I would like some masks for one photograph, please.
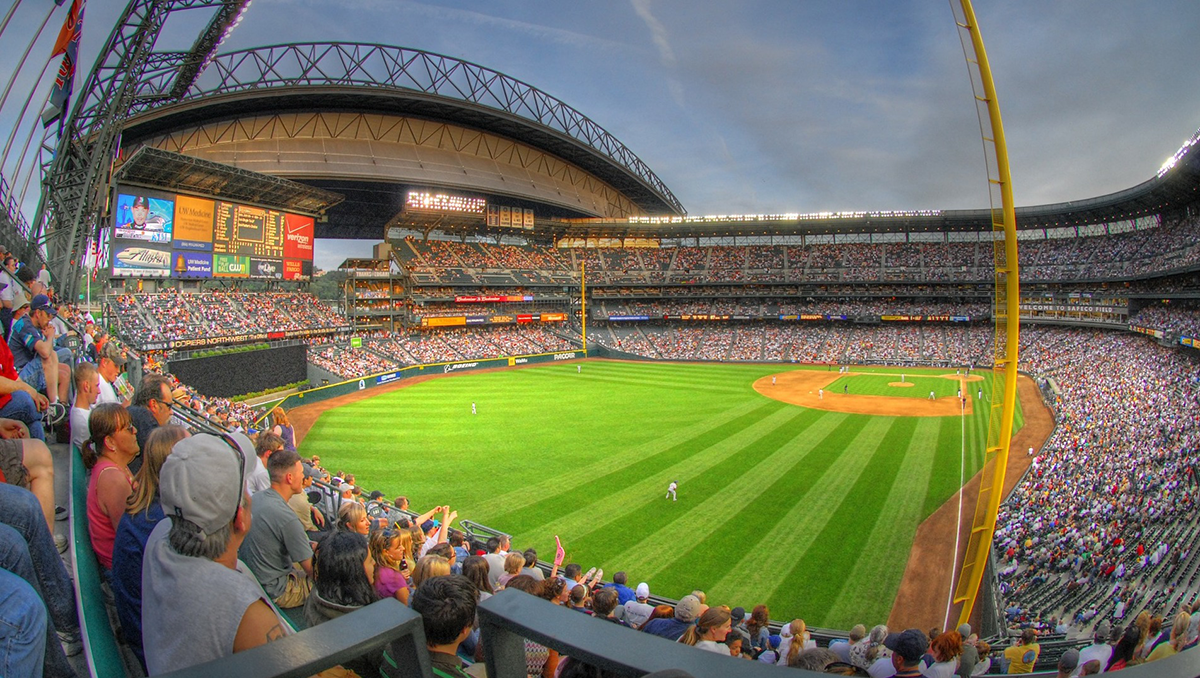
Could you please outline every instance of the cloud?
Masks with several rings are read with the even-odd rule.
[[[392,16],[412,16],[417,15],[436,20],[445,28],[454,23],[473,25],[486,28],[494,28],[557,44],[606,50],[629,50],[631,46],[622,42],[536,23],[516,20],[468,10],[404,0],[259,0],[268,5],[305,5],[324,9],[333,6],[340,6],[361,16],[365,12],[377,11]]]
[[[643,21],[651,33],[652,40],[659,54],[661,62],[667,72],[667,85],[673,101],[681,108],[685,107],[683,83],[674,75],[677,65],[677,60],[668,38],[666,28],[654,15],[650,9],[651,0],[630,0],[636,13]]]

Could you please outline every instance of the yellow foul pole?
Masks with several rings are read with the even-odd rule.
[[[581,305],[582,327],[582,347],[586,357],[587,348],[586,295],[586,262],[581,262]]]
[[[970,619],[989,558],[1000,503],[1002,499],[1016,400],[1019,333],[1019,283],[1015,212],[1007,151],[1000,111],[983,42],[970,0],[951,0],[972,83],[987,165],[993,232],[992,236],[995,267],[994,329],[994,372],[985,464],[968,542],[952,602],[961,606],[958,617],[960,624]]]

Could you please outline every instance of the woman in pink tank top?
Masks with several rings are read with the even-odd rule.
[[[89,437],[82,449],[83,460],[90,473],[87,497],[87,517],[91,543],[99,561],[106,571],[111,569],[113,548],[117,526],[126,509],[127,502],[134,489],[134,480],[127,466],[139,453],[136,431],[128,411],[121,404],[107,403],[95,406],[89,416]]]

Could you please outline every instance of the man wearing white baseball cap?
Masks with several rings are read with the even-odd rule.
[[[225,435],[200,434],[178,441],[160,470],[160,497],[167,519],[158,523],[147,542],[143,563],[143,642],[149,675],[182,669],[267,643],[292,632],[248,568],[236,556],[251,524],[251,500],[244,487],[255,462],[254,446],[244,434]]]

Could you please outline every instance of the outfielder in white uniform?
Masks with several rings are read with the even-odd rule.
[[[673,502],[677,500],[676,494],[677,486],[677,481],[673,481],[669,484],[666,496],[672,499]]]

